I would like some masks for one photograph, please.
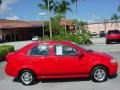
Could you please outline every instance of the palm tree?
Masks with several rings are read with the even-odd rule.
[[[43,10],[48,11],[49,11],[50,8],[50,13],[52,11],[54,7],[54,3],[53,0],[41,0],[44,2],[37,5]],[[49,8],[48,6],[49,3]]]
[[[113,19],[115,26],[115,31],[118,25],[117,23],[120,18],[120,16],[116,15],[118,14],[113,14],[111,18],[112,21]]]
[[[72,0],[70,1],[74,4],[75,2],[75,6],[76,10],[75,12],[76,14],[76,18],[77,20],[77,12],[78,4],[78,0]],[[77,31],[78,24],[76,20],[75,26],[75,31]]]
[[[62,0],[61,2],[57,2],[55,7],[54,10],[55,13],[62,14],[64,16],[64,20],[65,30],[65,35],[66,33],[66,28],[65,17],[68,10],[71,11],[70,6],[69,8],[70,4],[70,3],[66,1]]]
[[[53,0],[41,0],[43,1],[42,5],[41,3],[38,5],[41,9],[49,12],[49,14],[50,15],[51,15],[50,12],[51,13],[54,7],[54,3]],[[49,16],[49,29],[50,35],[50,39],[52,37],[52,33],[51,20],[50,21],[51,17],[51,16]]]
[[[107,27],[108,19],[104,19],[103,23],[104,27],[104,31],[106,32]]]
[[[73,27],[74,25],[74,31],[78,32],[76,30],[76,22],[77,24],[77,28],[78,26],[79,21],[77,19],[73,19],[72,22]]]
[[[120,6],[118,6],[118,10],[120,13]]]
[[[81,30],[87,30],[88,28],[88,23],[84,21],[80,21],[79,23],[78,21],[79,27]]]

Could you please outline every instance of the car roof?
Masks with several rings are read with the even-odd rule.
[[[44,41],[32,42],[34,43],[38,43],[36,44],[43,43],[72,43],[70,41],[62,40],[64,41],[60,40],[62,41],[50,40],[46,40],[48,41]]]
[[[120,31],[118,30],[110,30],[107,32],[116,31]]]
[[[57,43],[61,43],[62,45],[62,43],[67,44],[71,44],[71,42],[69,41],[57,41],[53,40],[50,40],[46,41],[41,41],[33,42],[25,46],[16,52],[18,53],[25,49],[35,45],[48,43],[51,44]]]

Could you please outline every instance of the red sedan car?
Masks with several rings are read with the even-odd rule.
[[[94,81],[98,82],[102,82],[106,80],[109,76],[115,75],[117,72],[118,64],[116,60],[111,56],[108,55],[104,53],[100,53],[92,51],[89,51],[82,48],[78,45],[74,43],[67,41],[45,41],[43,42],[35,42],[26,46],[20,50],[12,53],[10,53],[6,56],[7,62],[5,70],[5,72],[9,75],[20,79],[21,82],[25,85],[29,85],[33,83],[36,79],[41,79],[60,78],[72,78],[85,77],[89,77]]]
[[[106,37],[106,44],[108,44],[112,42],[115,42],[120,43],[120,31],[118,30],[109,30]]]

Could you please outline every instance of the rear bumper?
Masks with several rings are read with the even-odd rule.
[[[13,77],[17,77],[17,73],[15,68],[8,64],[6,64],[5,69],[5,73],[8,75]]]
[[[120,39],[106,39],[106,41],[113,42],[120,42]]]

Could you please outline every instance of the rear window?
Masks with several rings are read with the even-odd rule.
[[[111,31],[108,31],[108,34],[119,34],[120,32],[119,30],[115,30]]]

